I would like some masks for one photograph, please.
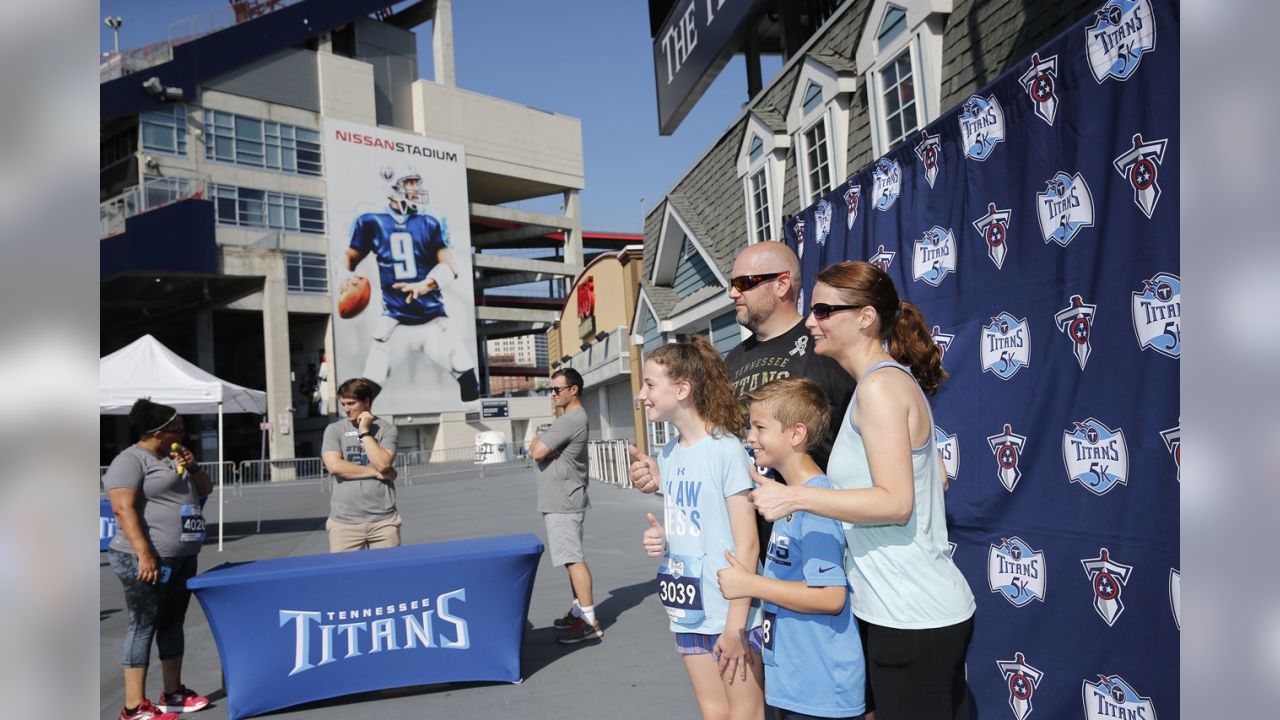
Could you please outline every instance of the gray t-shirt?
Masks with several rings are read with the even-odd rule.
[[[559,455],[539,463],[538,511],[545,513],[575,513],[585,511],[590,505],[587,494],[587,483],[588,457],[587,453],[588,431],[588,418],[584,409],[579,407],[560,415],[539,439],[551,450],[559,451]]]
[[[331,498],[331,521],[347,524],[362,524],[387,519],[396,513],[396,497],[394,484],[373,478],[356,480],[346,480],[336,477]],[[327,426],[324,434],[322,452],[338,452],[349,462],[367,466],[370,464],[356,425],[345,417]],[[399,431],[393,425],[375,417],[370,426],[370,432],[381,447],[395,453]]]
[[[125,488],[137,491],[134,504],[144,536],[148,538],[155,554],[161,557],[177,557],[198,554],[205,540],[206,526],[194,480],[189,473],[184,477],[177,473],[175,461],[168,457],[160,458],[133,444],[115,457],[102,479],[105,490]],[[110,543],[110,548],[134,555],[134,550],[125,534],[118,532]]]

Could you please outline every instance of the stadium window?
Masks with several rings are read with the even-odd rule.
[[[942,46],[947,10],[939,10],[928,0],[875,0],[856,51],[857,66],[865,78],[872,130],[873,152],[882,155],[923,128],[938,115],[938,102],[941,94]]]
[[[174,104],[140,114],[141,143],[144,150],[186,156],[186,105]]]
[[[206,145],[205,150],[206,159],[303,175],[319,176],[323,173],[319,133],[305,128],[207,109],[205,116]]]
[[[288,292],[311,294],[324,294],[328,292],[328,283],[327,256],[323,253],[317,253],[293,251],[285,251],[285,261],[287,280],[287,288]]]
[[[255,189],[214,184],[212,192],[217,222],[226,225],[272,229],[313,234],[325,234],[324,204],[322,199],[284,193],[270,192]]]

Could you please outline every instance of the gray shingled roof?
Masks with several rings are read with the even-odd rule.
[[[851,59],[835,53],[823,52],[810,52],[808,56],[834,70],[838,73],[845,73],[853,75],[857,75],[856,63]]]
[[[710,285],[699,289],[679,299],[679,301],[672,309],[668,318],[675,315],[697,306],[707,300],[718,296],[726,292],[726,288],[716,285]]]
[[[644,291],[660,320],[671,318],[673,309],[681,299],[673,288],[653,285],[646,280],[643,284]]]
[[[786,124],[785,117],[779,112],[771,108],[764,106],[752,108],[750,112],[755,115],[771,129],[776,133],[786,133]]]

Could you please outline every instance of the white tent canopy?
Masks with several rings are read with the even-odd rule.
[[[267,397],[265,392],[249,389],[220,379],[177,355],[148,334],[100,360],[100,412],[104,414],[127,414],[135,401],[141,397],[149,397],[152,401],[172,406],[183,413],[194,414],[224,412],[266,414]]]
[[[146,397],[155,402],[174,407],[182,414],[218,414],[219,552],[223,544],[223,429],[222,416],[224,412],[266,414],[267,396],[265,392],[249,389],[220,379],[175,354],[148,333],[126,347],[100,359],[100,412],[104,414],[124,415],[139,398]]]

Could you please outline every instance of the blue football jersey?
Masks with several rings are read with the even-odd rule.
[[[437,289],[411,302],[407,299],[409,293],[392,287],[397,283],[414,283],[422,281],[437,263],[438,251],[450,247],[439,222],[430,215],[412,213],[406,216],[392,211],[388,207],[388,212],[361,214],[353,224],[349,248],[365,254],[373,251],[378,266],[385,314],[404,324],[416,325],[446,315],[441,292]]]

